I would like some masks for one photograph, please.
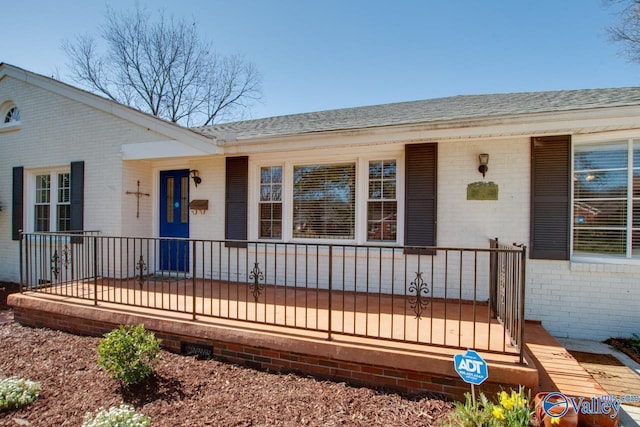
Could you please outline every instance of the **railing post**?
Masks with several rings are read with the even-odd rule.
[[[328,281],[328,293],[329,291],[328,298],[328,340],[332,340],[332,300],[333,296],[332,287],[332,277],[333,273],[332,269],[333,253],[333,246],[329,244],[329,250]]]
[[[191,270],[192,278],[192,316],[193,320],[196,320],[196,269],[197,265],[196,258],[197,248],[195,239],[192,242],[192,272]]]
[[[20,278],[20,292],[21,294],[24,290],[24,285],[23,270],[24,266],[23,257],[24,256],[23,251],[23,231],[19,229],[19,251],[20,255],[19,262],[20,274],[19,272]]]
[[[93,257],[94,289],[94,306],[98,306],[98,267],[97,240],[98,236],[94,235],[95,236],[90,236],[93,240]]]
[[[518,340],[519,346],[519,363],[522,364],[524,359],[524,350],[525,304],[525,295],[526,271],[527,247],[523,244],[521,255],[521,279],[520,277],[521,282],[519,300],[520,298],[519,317]]]

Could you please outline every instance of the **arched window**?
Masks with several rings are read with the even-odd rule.
[[[14,105],[9,108],[8,109],[4,115],[3,122],[5,124],[17,123],[20,122],[20,112],[17,106]]]

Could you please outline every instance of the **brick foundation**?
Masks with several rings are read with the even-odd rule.
[[[225,329],[207,324],[162,318],[145,315],[111,311],[92,307],[75,307],[71,313],[67,304],[39,300],[21,295],[13,296],[14,317],[16,321],[29,326],[56,329],[80,335],[100,336],[125,323],[134,324],[142,323],[160,339],[164,348],[173,352],[179,352],[185,343],[210,347],[216,359],[261,370],[298,373],[359,386],[382,388],[409,394],[436,393],[450,399],[463,400],[470,387],[460,379],[454,371],[452,358],[439,355],[415,354],[404,351],[391,351],[352,345],[347,343],[278,336],[271,334]],[[489,363],[490,379],[477,388],[489,395],[509,387],[516,388],[522,384],[537,391],[537,371],[530,367],[493,365]]]

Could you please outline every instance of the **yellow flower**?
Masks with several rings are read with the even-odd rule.
[[[510,397],[510,398],[501,399],[501,404],[504,408],[508,410],[512,410],[514,408],[515,404],[515,399],[514,397]]]
[[[503,420],[505,419],[505,417],[503,409],[499,407],[494,407],[492,411],[492,414],[496,419]]]
[[[560,424],[560,421],[562,417],[558,417],[560,416],[556,417],[551,417],[551,422],[552,426],[554,424]]]

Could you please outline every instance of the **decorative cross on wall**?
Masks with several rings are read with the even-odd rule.
[[[136,218],[139,218],[139,207],[140,199],[144,196],[150,196],[150,194],[148,193],[144,193],[140,192],[140,182],[138,179],[137,184],[137,190],[136,192],[128,191],[125,193],[128,195],[135,195],[137,199],[137,205]]]

